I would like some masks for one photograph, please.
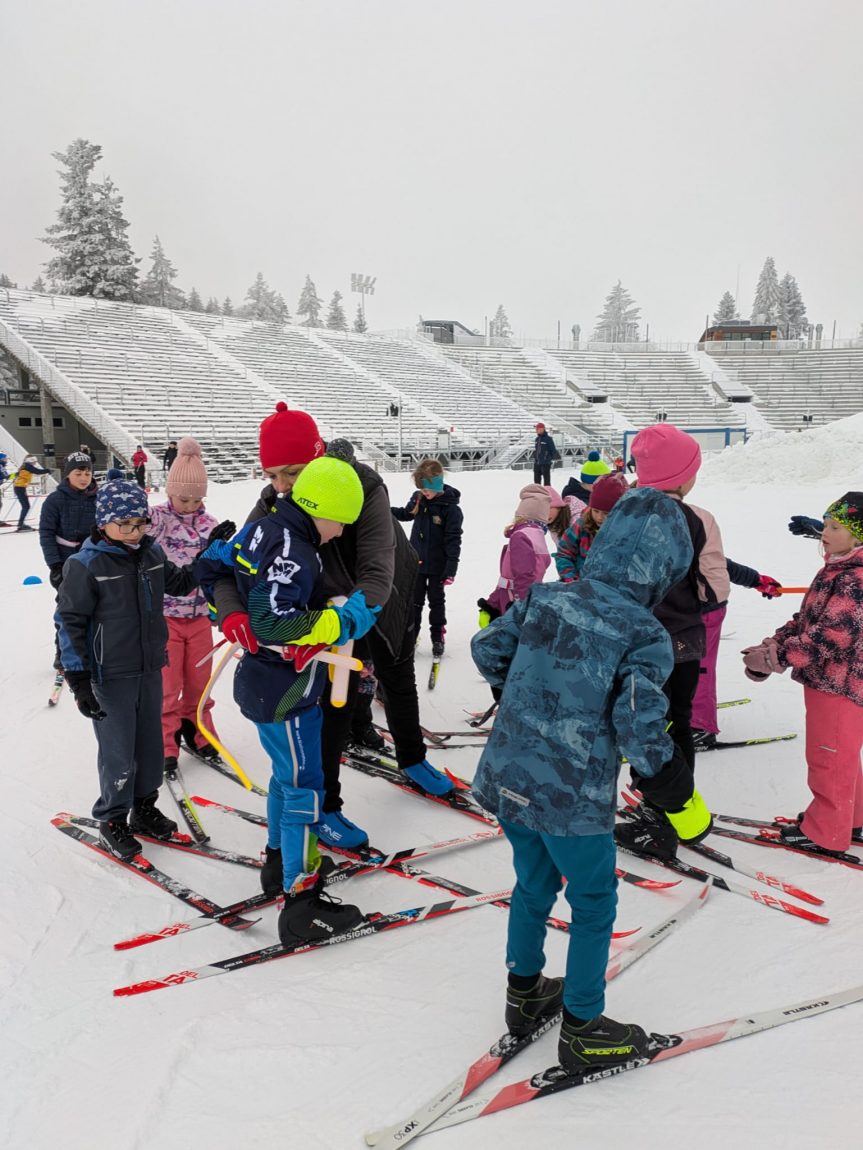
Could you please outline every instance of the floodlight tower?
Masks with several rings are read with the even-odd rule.
[[[376,277],[365,275],[358,273],[351,273],[351,289],[352,293],[360,294],[361,300],[360,307],[363,318],[365,320],[364,300],[366,295],[373,295],[375,291]]]

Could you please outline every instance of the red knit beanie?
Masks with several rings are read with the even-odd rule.
[[[259,454],[262,467],[268,469],[309,463],[312,459],[325,455],[325,447],[314,420],[306,413],[298,410],[290,411],[284,401],[276,403],[276,411],[261,423],[259,433]]]

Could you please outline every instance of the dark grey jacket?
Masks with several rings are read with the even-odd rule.
[[[351,461],[363,486],[364,506],[356,523],[345,527],[342,536],[319,548],[323,567],[324,593],[329,598],[338,595],[350,596],[357,589],[363,589],[368,606],[382,606],[375,628],[395,658],[402,649],[405,636],[413,621],[413,594],[417,571],[417,556],[401,529],[396,528],[390,509],[389,495],[382,479],[373,469],[357,461]],[[219,579],[213,587],[218,622],[233,612],[245,610],[233,579]],[[269,514],[279,497],[268,483],[247,519],[247,523]]]

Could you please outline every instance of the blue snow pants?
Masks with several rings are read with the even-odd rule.
[[[316,870],[318,863],[317,839],[314,828],[321,818],[324,785],[321,761],[321,738],[322,712],[319,704],[296,712],[282,723],[256,724],[260,741],[272,762],[272,773],[267,804],[268,828],[268,847],[281,849],[283,862],[283,890],[290,891],[297,879]]]
[[[512,896],[508,929],[506,965],[515,975],[528,976],[540,973],[545,966],[544,943],[547,919],[566,875],[565,898],[572,909],[565,980],[564,1005],[571,1014],[585,1020],[602,1013],[605,1005],[605,974],[617,904],[616,851],[612,834],[564,837],[538,833],[512,823],[501,821],[502,830],[512,846],[516,883]]]

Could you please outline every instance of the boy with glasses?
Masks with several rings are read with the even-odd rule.
[[[155,805],[163,778],[161,723],[162,697],[162,668],[166,660],[167,629],[163,613],[163,594],[186,595],[198,585],[191,566],[180,568],[168,562],[161,547],[145,533],[150,522],[146,493],[136,484],[118,479],[103,486],[96,496],[96,526],[79,551],[66,561],[59,593],[57,615],[61,657],[66,678],[81,713],[92,720],[98,746],[97,763],[101,793],[93,808],[93,817],[99,821],[101,844],[119,859],[129,859],[141,852],[141,845],[133,836],[134,831],[167,840],[177,828]],[[229,538],[235,529],[231,522],[217,526],[208,539]]]

